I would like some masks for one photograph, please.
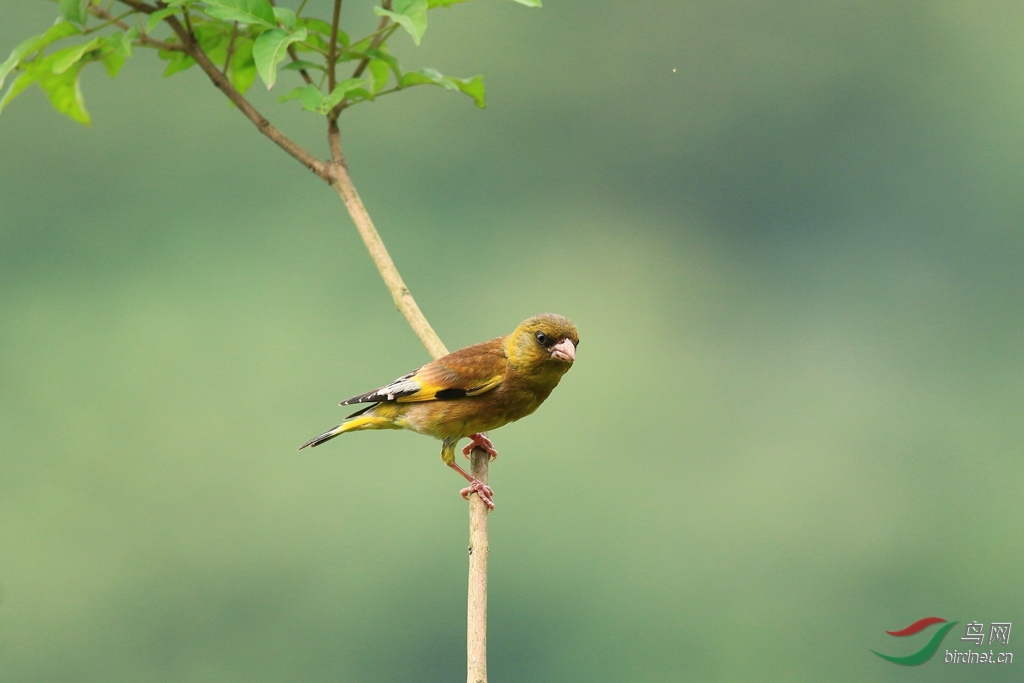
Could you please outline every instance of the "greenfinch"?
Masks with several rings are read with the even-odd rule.
[[[455,448],[460,439],[468,437],[472,440],[462,451],[467,456],[474,447],[480,447],[494,459],[498,453],[485,433],[533,413],[548,396],[574,362],[579,339],[577,328],[567,319],[557,314],[543,314],[524,321],[511,334],[461,349],[427,364],[380,388],[343,401],[341,405],[366,403],[370,405],[348,416],[346,422],[310,440],[299,449],[314,447],[346,432],[383,429],[407,429],[442,440],[441,460],[471,483],[461,493],[465,499],[475,491],[493,511],[493,491],[455,463]]]

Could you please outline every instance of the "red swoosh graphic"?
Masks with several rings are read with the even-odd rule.
[[[916,634],[929,626],[936,623],[943,623],[947,620],[937,617],[928,617],[919,620],[901,630],[895,631],[886,631],[889,635],[896,636],[906,636]]]

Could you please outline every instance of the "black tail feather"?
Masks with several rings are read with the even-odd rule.
[[[312,439],[298,449],[301,450],[310,447],[315,447],[320,444],[330,440],[341,434],[343,432],[337,432],[338,426]]]

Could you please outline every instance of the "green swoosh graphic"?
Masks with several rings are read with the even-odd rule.
[[[910,655],[900,657],[887,655],[871,650],[875,654],[882,658],[897,664],[905,666],[913,666],[922,664],[930,659],[938,649],[944,637],[950,629],[958,623],[956,620],[947,624],[938,630],[927,644],[920,650]]]

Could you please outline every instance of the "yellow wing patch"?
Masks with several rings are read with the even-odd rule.
[[[478,396],[499,386],[504,379],[500,375],[494,377],[479,385],[468,388],[463,388],[455,386],[447,386],[423,382],[419,391],[408,395],[398,397],[394,400],[400,403],[439,400],[451,400],[468,397]]]

